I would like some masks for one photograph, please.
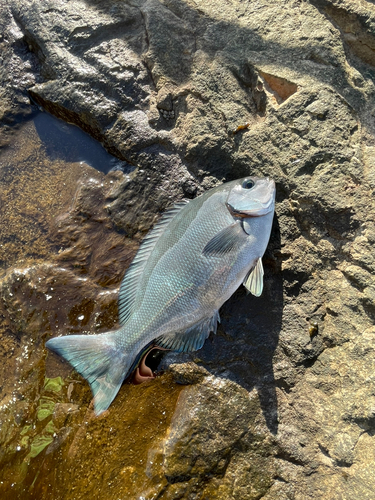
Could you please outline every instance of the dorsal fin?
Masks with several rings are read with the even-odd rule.
[[[165,230],[169,223],[182,208],[188,204],[189,200],[183,200],[178,202],[170,209],[165,212],[159,221],[144,239],[134,259],[126,272],[120,287],[118,303],[119,315],[119,322],[123,326],[132,314],[139,281],[142,275],[144,268],[151,253],[155,246],[158,239]]]

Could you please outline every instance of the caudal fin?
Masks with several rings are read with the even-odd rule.
[[[89,382],[94,398],[94,405],[95,413],[98,415],[107,409],[115,397],[120,388],[123,381],[128,374],[132,364],[132,358],[131,353],[127,354],[117,349],[115,339],[116,333],[107,333],[95,335],[73,335],[54,338],[48,341],[45,345],[50,349],[63,357]]]

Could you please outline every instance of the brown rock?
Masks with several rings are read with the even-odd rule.
[[[209,375],[209,372],[204,368],[195,364],[195,363],[190,362],[186,363],[173,364],[169,365],[169,369],[171,372],[176,383],[184,385],[188,385],[195,384],[202,381],[203,378]]]

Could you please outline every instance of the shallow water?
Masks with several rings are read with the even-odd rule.
[[[56,216],[68,207],[75,189],[78,179],[83,175],[89,175],[87,165],[82,162],[68,164],[59,158],[51,159],[44,144],[39,137],[35,123],[43,113],[33,121],[28,122],[17,132],[11,145],[6,148],[0,155],[0,198],[2,218],[2,223],[0,229],[0,265],[4,271],[15,262],[23,262],[30,258],[34,259],[45,258],[52,250],[53,243],[50,236],[50,230],[52,222]]]
[[[39,112],[32,120],[36,131],[47,156],[51,161],[58,160],[62,160],[68,163],[79,162],[84,162],[94,168],[107,174],[110,170],[131,168],[128,164],[114,157],[107,152],[102,145],[78,127],[74,125],[66,123],[59,119],[45,112]]]
[[[116,326],[118,286],[138,247],[137,243],[115,229],[104,207],[126,175],[119,169],[106,174],[87,164],[115,166],[120,164],[89,138],[86,151],[82,144],[86,134],[40,113],[17,132],[12,143],[0,156],[0,203],[2,218],[0,229],[0,354],[2,362],[0,366],[0,497],[10,499],[48,498],[59,499],[110,498],[137,498],[151,487],[153,492],[163,488],[160,443],[167,430],[181,387],[176,385],[168,375],[161,376],[156,381],[139,386],[125,384],[108,412],[96,419],[91,408],[91,394],[87,383],[57,356],[47,353],[44,346],[46,340],[59,334],[105,331]]]

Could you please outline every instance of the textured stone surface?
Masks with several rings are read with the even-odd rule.
[[[9,142],[12,133],[24,119],[32,114],[29,98],[27,94],[27,90],[36,83],[43,81],[40,72],[40,62],[30,50],[23,33],[18,24],[12,15],[9,4],[6,0],[0,0],[0,7],[1,12],[0,21],[0,115],[0,148],[6,146]]]
[[[31,170],[33,183],[22,199],[18,178],[1,166],[2,206],[7,206],[4,238],[9,251],[0,250],[2,268],[0,321],[3,357],[1,427],[3,482],[7,489],[18,479],[18,498],[46,498],[52,483],[56,498],[80,498],[87,487],[105,499],[109,482],[114,498],[202,499],[374,498],[375,482],[373,477],[375,413],[374,389],[375,203],[375,9],[373,2],[341,0],[231,2],[176,0],[99,1],[15,0],[9,5],[1,3],[2,98],[1,144],[8,142],[10,130],[21,116],[28,113],[26,89],[41,107],[91,133],[128,165],[120,171],[82,175],[75,165],[66,168],[71,184],[58,202],[50,168],[42,167],[40,157],[23,155],[47,178],[43,180],[34,166]],[[265,289],[259,300],[239,290],[221,310],[222,322],[215,337],[208,340],[202,350],[191,355],[168,354],[161,365],[170,372],[144,388],[125,385],[108,413],[90,424],[93,429],[84,434],[89,393],[86,385],[51,355],[47,361],[47,377],[63,376],[64,387],[57,394],[46,391],[44,339],[58,332],[101,331],[116,325],[116,290],[142,236],[173,200],[194,196],[217,183],[247,174],[270,175],[278,182],[276,217],[265,261]],[[150,395],[163,397],[166,415],[160,428],[154,423],[145,441],[135,416],[144,420]],[[121,446],[122,433],[110,438],[115,418],[123,413],[127,400],[131,406],[123,423],[137,450],[142,449],[142,462],[128,461],[134,456]],[[97,447],[106,444],[106,458],[100,461],[90,445],[92,435]],[[45,185],[50,201],[38,204],[38,183]],[[65,491],[62,482],[67,468],[71,482]],[[60,291],[47,302],[51,285]],[[72,472],[74,456],[82,474]],[[44,473],[35,478],[43,462]],[[46,470],[57,470],[54,479]],[[176,363],[195,362],[176,368]]]

